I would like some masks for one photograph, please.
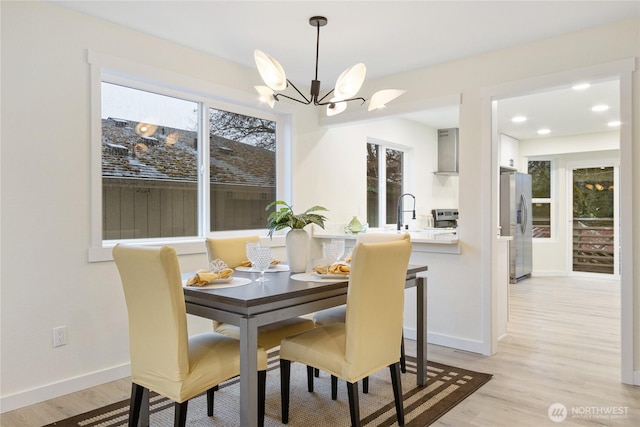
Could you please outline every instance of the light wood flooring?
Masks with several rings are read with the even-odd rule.
[[[476,392],[437,421],[434,426],[578,426],[640,426],[640,387],[628,386],[620,383],[620,294],[618,281],[586,278],[556,278],[540,277],[528,279],[510,286],[510,317],[507,336],[500,341],[497,355],[489,357],[434,345],[429,345],[428,358],[434,361],[492,374],[494,378]],[[130,380],[123,379],[0,415],[0,427],[40,426],[128,398],[130,390]],[[563,422],[552,422],[548,415],[549,405],[560,403],[567,407],[568,415]],[[415,342],[407,340],[406,351],[415,355]],[[614,418],[606,414],[615,410],[625,418]]]

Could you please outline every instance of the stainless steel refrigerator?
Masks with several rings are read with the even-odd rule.
[[[510,268],[510,282],[513,283],[531,276],[532,266],[532,229],[531,202],[532,186],[531,175],[517,172],[502,172],[500,182],[500,217],[501,235],[506,236],[513,236],[509,246]]]

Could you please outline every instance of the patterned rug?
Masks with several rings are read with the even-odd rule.
[[[402,375],[405,416],[405,425],[409,427],[423,427],[431,424],[491,379],[491,374],[479,373],[428,361],[428,381],[424,387],[416,387],[416,359],[407,355],[407,373]],[[293,362],[291,376],[291,391],[289,427],[344,426],[350,425],[347,391],[344,381],[339,381],[337,401],[331,401],[330,376],[324,372],[316,379],[314,393],[307,393],[305,366]],[[202,395],[189,401],[187,426],[239,426],[239,387],[237,378],[221,384],[215,395],[214,416],[210,418],[206,416],[206,396]],[[369,394],[359,393],[362,426],[397,426],[389,369],[384,369],[369,378]],[[127,425],[129,399],[45,426],[111,427]],[[281,426],[279,366],[278,352],[270,352],[267,380],[265,426]],[[173,427],[173,402],[152,393],[150,400],[150,426]]]

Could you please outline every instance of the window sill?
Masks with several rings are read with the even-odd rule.
[[[206,253],[205,238],[197,237],[185,239],[169,239],[159,240],[137,239],[113,241],[104,241],[101,246],[90,247],[88,251],[88,262],[97,262],[112,261],[112,249],[117,243],[130,244],[153,246],[161,246],[165,245],[173,247],[176,251],[178,255],[202,254]],[[211,236],[224,237],[235,237],[243,235],[257,235],[261,236],[261,243],[266,246],[273,247],[285,247],[285,235],[274,235],[272,239],[266,236],[266,229],[259,232],[254,231],[250,232],[244,231],[213,233]]]
[[[90,247],[88,251],[88,262],[97,262],[112,261],[112,248],[118,243],[132,244],[154,246],[160,246],[167,245],[173,247],[176,251],[178,255],[183,255],[203,253],[206,251],[203,237],[198,239],[188,240],[175,240],[151,241],[129,240],[103,242],[102,247]]]

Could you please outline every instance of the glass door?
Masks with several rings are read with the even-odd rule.
[[[613,166],[601,166],[596,167],[572,168],[572,175],[572,255],[572,271],[579,272],[610,274],[617,274],[618,256],[617,249],[617,211],[615,202],[616,186],[615,171]]]

